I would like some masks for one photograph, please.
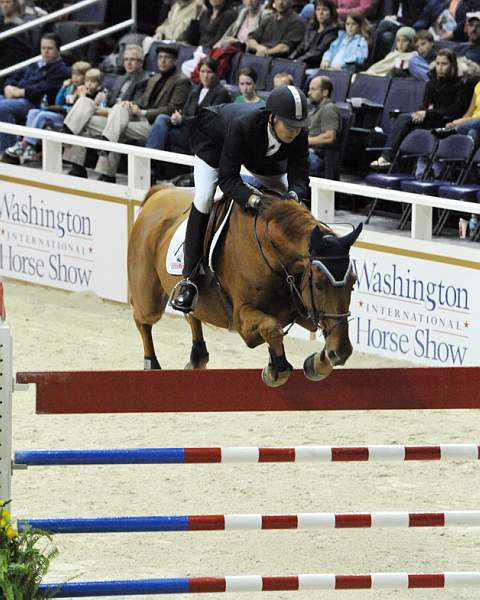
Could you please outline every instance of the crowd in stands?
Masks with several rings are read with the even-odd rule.
[[[33,55],[35,34],[40,38],[40,59],[23,70],[6,75],[1,83],[0,120],[118,142],[187,153],[198,110],[221,103],[234,102],[263,106],[271,88],[278,85],[300,85],[308,94],[312,109],[309,136],[311,175],[330,176],[325,159],[332,150],[340,160],[346,154],[343,169],[366,175],[370,170],[389,171],[402,142],[410,131],[418,128],[432,130],[439,140],[453,134],[471,136],[477,148],[480,136],[480,0],[313,0],[309,2],[289,0],[243,0],[241,5],[231,0],[174,0],[161,5],[159,21],[134,34],[121,35],[113,61],[99,53],[94,60],[60,55],[61,40],[54,23],[40,35],[31,30],[0,40],[0,69]],[[66,2],[28,2],[24,0],[0,0],[0,33],[35,18],[38,14],[64,6]],[[34,138],[19,139],[0,132],[0,150],[3,162],[22,163],[38,160],[40,147]],[[115,182],[121,155],[98,152],[95,169],[101,181]],[[65,145],[64,158],[73,176],[88,177],[86,149]],[[399,94],[397,103],[387,93],[401,79],[423,92],[415,107]],[[378,146],[377,155],[357,162],[348,153],[348,146],[356,147]],[[153,178],[162,177],[161,169],[154,163]],[[380,102],[371,90],[384,90]],[[469,178],[477,183],[479,173],[470,173]],[[363,128],[363,139],[358,139],[358,130]],[[426,168],[415,171],[422,178]],[[343,129],[353,123],[351,132]]]

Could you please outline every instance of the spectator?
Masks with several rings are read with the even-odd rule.
[[[408,70],[411,76],[419,80],[426,81],[428,80],[430,65],[435,60],[436,53],[433,47],[433,36],[428,30],[419,30],[415,37],[415,42],[416,54],[409,60]]]
[[[475,87],[469,107],[463,116],[448,123],[446,125],[444,130],[437,130],[436,133],[442,137],[451,133],[460,133],[470,135],[477,143],[480,127],[480,82],[478,82]]]
[[[227,29],[235,20],[237,16],[236,12],[230,6],[230,0],[205,0],[205,7],[198,20],[193,20],[184,36],[184,41],[197,47],[193,58],[184,62],[181,67],[184,75],[190,78],[199,61],[204,58],[224,34]]]
[[[294,85],[294,81],[293,77],[290,73],[284,72],[279,72],[274,76],[273,81],[273,88],[284,86]]]
[[[258,56],[286,57],[295,50],[297,46],[301,43],[305,30],[305,25],[303,20],[292,10],[292,0],[274,0],[274,6],[275,12],[264,19],[259,27],[253,32],[249,34],[247,46],[248,50]]]
[[[308,68],[315,68],[319,67],[324,53],[336,38],[339,32],[337,9],[333,0],[316,0],[314,13],[311,21],[307,26],[303,40],[299,46],[290,54],[290,58],[305,62]]]
[[[369,53],[367,33],[368,29],[368,25],[366,19],[357,13],[348,13],[345,23],[345,31],[339,31],[338,35],[336,39],[324,54],[321,63],[321,68],[329,68],[339,70],[352,66],[363,64],[367,58]]]
[[[363,17],[369,17],[374,15],[377,9],[378,0],[339,0],[336,3],[338,15],[342,20],[347,18],[348,14],[352,12],[356,12]],[[314,12],[314,5],[313,2],[310,4],[306,4],[303,8],[301,13],[302,17],[305,21],[309,21],[312,17]]]
[[[456,52],[457,56],[461,56],[480,64],[480,11],[467,13],[467,34],[468,42],[457,45]]]
[[[102,107],[88,97],[79,98],[66,117],[64,124],[65,130],[76,135],[82,135],[88,137],[100,137],[106,125],[107,118],[116,102],[125,101],[139,102],[147,81],[147,76],[143,69],[143,52],[141,47],[136,45],[126,45],[123,60],[125,74],[116,80],[107,97],[107,107]],[[64,158],[73,165],[68,175],[82,177],[88,177],[84,166],[86,158],[86,148],[78,146],[72,146],[65,149]]]
[[[3,94],[0,98],[0,121],[11,123],[24,122],[30,109],[38,107],[43,97],[46,96],[49,102],[53,103],[55,96],[62,83],[69,75],[68,69],[59,53],[60,42],[59,35],[52,33],[47,33],[42,36],[40,44],[41,59],[25,69],[8,77]],[[15,135],[0,133],[0,152],[15,144]]]
[[[90,68],[90,63],[83,61],[78,61],[72,65],[72,75],[71,79],[66,80],[56,96],[54,106],[50,107],[46,110],[38,109],[32,109],[28,112],[26,124],[27,127],[43,129],[48,125],[54,127],[60,128],[63,123],[64,117],[77,98],[78,89],[85,83],[85,78]],[[37,152],[36,151],[37,139],[27,137],[23,138],[19,137],[15,145],[7,148],[3,157],[2,162],[7,162],[11,164],[17,164],[32,161],[36,159]]]
[[[243,68],[239,71],[238,82],[240,94],[235,97],[234,103],[247,103],[264,105],[266,101],[258,96],[256,88],[257,74],[253,68],[247,67],[248,68]]]
[[[379,158],[371,163],[372,168],[383,169],[389,167],[395,155],[402,140],[411,129],[417,126],[428,129],[444,127],[445,123],[460,117],[466,112],[471,96],[471,87],[463,83],[457,75],[457,60],[455,54],[449,49],[440,49],[435,60],[435,68],[431,73],[427,86],[422,109],[411,113],[401,113],[394,122],[387,139],[386,145]]]
[[[377,26],[377,32],[373,57],[373,62],[377,62],[386,56],[392,48],[397,30],[403,25],[408,26],[412,26],[420,17],[425,4],[424,0],[385,0],[384,5],[384,12],[385,16]]]
[[[340,112],[331,98],[331,94],[333,90],[333,85],[329,77],[317,76],[310,81],[308,95],[313,106],[313,110],[310,113],[310,123],[308,135],[309,153],[309,171],[311,175],[319,175],[323,172],[324,160],[323,160],[325,148],[330,144],[335,143],[341,124]]]
[[[147,54],[153,42],[165,40],[176,41],[182,40],[182,37],[186,32],[192,20],[198,19],[202,8],[202,4],[201,0],[176,0],[171,7],[166,18],[156,29],[153,37],[147,36],[142,42],[144,53]]]
[[[392,76],[409,74],[407,72],[410,59],[415,55],[414,45],[415,31],[413,28],[404,26],[398,29],[395,38],[395,50],[387,54],[387,56],[378,62],[370,66],[366,73],[372,75],[383,76],[392,75]]]
[[[202,47],[204,55],[208,52],[224,34],[230,25],[236,20],[237,16],[236,12],[230,6],[229,0],[205,0],[205,6],[200,15],[199,20],[192,20],[183,40],[192,45]]]
[[[165,114],[158,115],[149,133],[145,146],[149,148],[172,150],[178,152],[190,153],[190,141],[191,125],[200,108],[232,102],[229,93],[220,83],[216,77],[217,63],[213,58],[202,58],[199,74],[200,84],[194,86],[190,92],[182,110],[175,110],[171,115]]]
[[[240,11],[236,20],[234,21],[215,45],[215,47],[226,47],[232,45],[239,45],[246,46],[249,34],[259,27],[266,15],[265,11],[261,6],[261,0],[243,0],[243,7]]]
[[[0,42],[0,69],[6,68],[24,60],[31,56],[31,39],[28,33],[24,32],[19,34],[13,35],[5,39]],[[27,19],[24,13],[24,8],[19,0],[0,0],[0,34],[6,31],[24,23]]]
[[[178,56],[178,47],[172,44],[165,44],[157,48],[159,73],[149,79],[142,97],[139,102],[123,101],[115,105],[109,113],[105,126],[101,134],[103,138],[113,142],[127,142],[131,140],[145,143],[155,120],[161,113],[170,115],[183,108],[191,87],[190,81],[180,73],[176,71],[176,60]],[[120,155],[113,152],[100,154],[95,170],[100,174],[99,181],[115,182]]]

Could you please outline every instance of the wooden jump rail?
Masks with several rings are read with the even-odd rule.
[[[449,409],[480,409],[480,367],[456,368],[346,369],[336,370],[323,382],[311,382],[305,378],[302,371],[295,371],[287,383],[279,388],[268,388],[261,380],[259,369],[189,371],[185,370],[140,371],[19,372],[15,377],[18,384],[36,383],[36,409],[39,414],[159,412],[211,412],[376,410]]]

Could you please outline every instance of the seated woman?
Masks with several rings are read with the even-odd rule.
[[[49,127],[60,130],[65,116],[76,100],[80,89],[84,86],[86,77],[89,73],[99,70],[91,69],[90,63],[83,61],[78,61],[72,65],[72,77],[64,82],[57,94],[54,106],[49,107],[29,110],[26,122],[27,127],[42,129]],[[15,144],[5,150],[6,156],[4,162],[10,162],[15,164],[34,161],[37,157],[37,152],[36,147],[39,140],[29,137],[19,138]],[[101,78],[103,81],[103,76],[100,71]],[[99,79],[94,77],[95,80]]]
[[[229,26],[234,22],[237,17],[236,11],[230,7],[230,0],[204,0],[205,7],[202,11],[198,20],[193,20],[188,29],[182,37],[182,41],[197,47],[193,58],[184,62],[181,67],[184,74],[189,78],[201,59],[205,57],[225,33]]]
[[[458,133],[470,135],[477,144],[480,132],[480,81],[475,86],[469,107],[463,116],[447,123],[445,127],[445,131],[440,130],[436,132],[442,137],[449,134]]]
[[[290,55],[288,58],[305,62],[308,68],[318,68],[325,52],[337,37],[339,30],[337,9],[333,0],[316,0],[314,13],[311,20],[306,29],[303,40],[297,48]]]
[[[369,39],[367,20],[358,13],[352,12],[347,15],[345,23],[345,31],[339,31],[337,38],[333,41],[329,48],[323,55],[320,67],[340,70],[345,69],[349,66],[353,66],[362,64],[366,61],[369,51],[368,43]]]
[[[267,14],[261,4],[261,0],[243,0],[243,7],[240,11],[237,18],[229,27],[219,41],[215,44],[215,48],[224,48],[233,45],[246,45],[249,33],[250,33],[259,27],[266,14]]]
[[[389,167],[404,137],[415,127],[421,127],[426,129],[443,127],[447,123],[459,117],[465,113],[471,97],[471,85],[463,83],[458,76],[457,59],[453,51],[449,49],[440,49],[435,60],[435,67],[432,71],[427,85],[422,109],[411,113],[401,113],[394,122],[387,139],[386,144],[378,160],[373,161],[370,166],[377,169],[385,169]]]
[[[257,75],[256,71],[252,68],[247,67],[242,69],[239,71],[238,82],[240,93],[234,100],[235,103],[249,103],[263,105],[265,104],[265,100],[259,97],[256,89]]]
[[[414,43],[416,33],[414,29],[410,27],[405,26],[398,29],[395,38],[395,50],[391,51],[381,60],[373,64],[367,69],[366,73],[371,75],[382,76],[390,75],[395,76],[402,75],[406,76],[409,74],[408,70],[409,62],[416,54]]]
[[[176,111],[171,115],[162,114],[157,117],[149,133],[145,146],[149,148],[164,149],[190,154],[190,141],[191,125],[200,108],[231,102],[231,98],[227,90],[221,85],[216,76],[217,62],[209,57],[202,59],[199,73],[200,83],[194,86],[190,92],[182,111]]]

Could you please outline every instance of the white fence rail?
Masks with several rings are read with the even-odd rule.
[[[441,198],[432,196],[406,193],[399,191],[367,186],[359,184],[311,177],[310,184],[312,191],[312,213],[320,220],[331,223],[335,221],[335,192],[381,199],[399,203],[412,204],[412,216],[411,235],[413,239],[430,241],[432,237],[432,209],[435,207],[480,215],[480,204]],[[71,144],[106,151],[114,151],[128,156],[128,186],[140,190],[147,190],[150,186],[151,159],[177,164],[193,166],[193,156],[161,150],[155,150],[126,144],[116,143],[44,130],[35,129],[0,122],[0,131],[17,135],[34,137],[42,140],[43,147],[42,158],[42,171],[49,173],[62,173],[62,144]]]

